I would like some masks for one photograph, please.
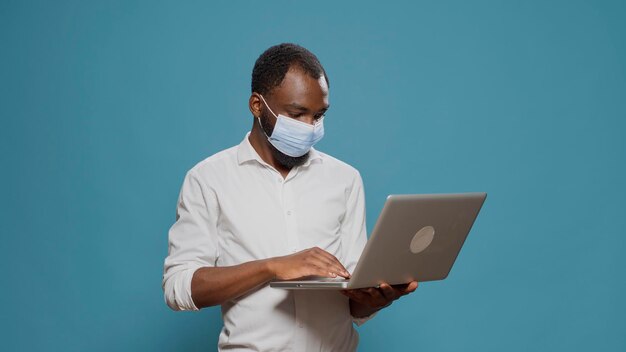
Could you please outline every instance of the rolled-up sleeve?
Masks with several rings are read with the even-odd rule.
[[[354,272],[357,263],[363,251],[367,241],[366,228],[366,214],[365,199],[363,183],[360,173],[356,170],[353,180],[347,199],[347,205],[346,212],[341,225],[341,231],[343,240],[342,245],[345,251],[346,259],[344,265],[350,273]],[[374,313],[368,317],[358,318],[353,318],[353,321],[358,327],[373,317],[377,313]]]
[[[202,267],[214,267],[219,256],[216,224],[218,213],[218,206],[215,194],[209,187],[205,186],[196,172],[192,169],[186,175],[179,195],[176,214],[176,220],[169,230],[168,239],[168,255],[165,260],[162,283],[165,301],[170,308],[177,311],[182,310],[198,310],[192,299],[191,290],[192,277],[196,270]]]

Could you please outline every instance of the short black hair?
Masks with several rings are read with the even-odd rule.
[[[302,70],[313,78],[318,79],[323,75],[328,86],[329,84],[328,78],[324,69],[316,56],[304,47],[291,43],[283,43],[271,47],[261,54],[255,63],[252,73],[251,88],[252,92],[256,92],[263,95],[270,95],[272,90],[281,84],[288,70],[294,66]]]

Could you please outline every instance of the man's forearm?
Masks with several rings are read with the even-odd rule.
[[[197,308],[219,305],[244,294],[252,289],[265,284],[276,277],[282,280],[288,280],[306,276],[316,275],[332,277],[341,276],[348,277],[349,273],[334,256],[317,247],[313,247],[290,255],[248,262],[243,264],[227,267],[206,267],[196,270],[192,278],[191,288],[193,302]]]
[[[257,260],[238,265],[226,267],[204,267],[199,269],[194,273],[191,284],[192,298],[197,308],[202,308],[221,304],[229,300],[239,297],[252,289],[269,281],[275,277],[268,260]]]

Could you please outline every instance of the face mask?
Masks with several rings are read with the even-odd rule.
[[[276,115],[267,104],[262,95],[261,97],[263,101],[273,115],[276,117],[277,121],[272,132],[271,136],[266,136],[271,144],[277,149],[288,156],[295,157],[299,157],[307,153],[311,147],[321,140],[324,135],[323,117],[318,120],[314,126],[282,115]],[[257,117],[262,131],[264,131],[259,118]]]

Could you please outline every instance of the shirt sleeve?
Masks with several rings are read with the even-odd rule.
[[[352,274],[367,242],[366,221],[366,212],[364,191],[363,182],[360,173],[356,171],[348,196],[346,213],[342,222],[342,235],[344,239],[342,245],[346,254],[346,260],[343,266]],[[369,316],[361,318],[353,318],[353,322],[358,326],[362,325],[368,320],[375,316],[376,312]]]
[[[196,270],[202,267],[214,267],[219,256],[218,250],[216,224],[218,212],[217,200],[213,191],[204,186],[196,172],[192,169],[186,175],[179,195],[176,214],[176,220],[169,230],[168,239],[168,255],[165,260],[162,283],[165,301],[170,308],[177,311],[182,310],[198,310],[192,299],[191,290],[192,277]]]

